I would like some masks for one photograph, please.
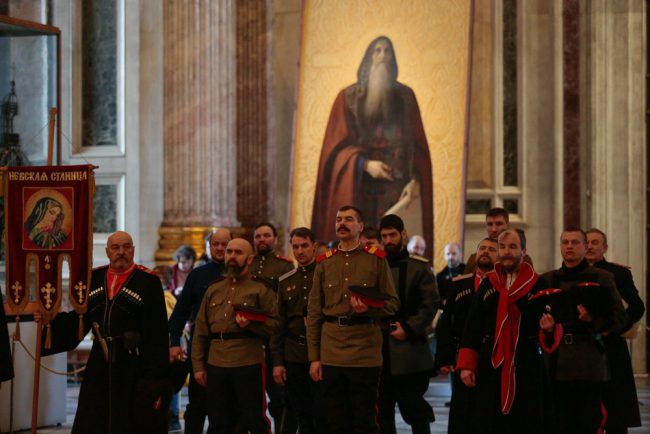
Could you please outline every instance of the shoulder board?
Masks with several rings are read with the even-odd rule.
[[[105,265],[93,268],[92,271],[94,271],[104,269],[109,267],[108,263],[107,265]]]
[[[252,280],[263,284],[272,289],[276,288],[272,281],[268,278],[260,276],[254,275],[253,274]]]
[[[276,255],[276,258],[282,260],[291,264],[293,264],[293,262],[292,260],[281,255]]]
[[[630,266],[616,263],[610,261],[609,263],[618,267],[624,268],[630,270],[631,270],[631,268]]]
[[[295,268],[289,271],[290,272],[285,273],[278,278],[279,283],[280,282],[295,274],[297,271],[297,269]]]
[[[375,246],[371,247],[366,246],[364,249],[367,253],[374,255],[382,259],[386,258],[387,253],[383,250]]]
[[[409,258],[425,263],[429,264],[429,260],[428,259],[418,255],[412,254],[411,255],[410,253]]]
[[[317,262],[318,263],[319,263],[333,256],[337,251],[337,249],[331,249],[318,256],[316,260]]]
[[[456,281],[464,279],[471,277],[475,276],[474,275],[473,273],[469,273],[467,274],[459,275],[452,278],[452,281]]]
[[[157,275],[157,273],[151,269],[139,264],[136,264],[135,268],[141,271],[148,273],[148,274]]]
[[[600,283],[594,282],[581,282],[576,286],[581,287],[597,286],[601,286]]]

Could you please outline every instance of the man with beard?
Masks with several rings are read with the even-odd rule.
[[[606,234],[595,227],[586,231],[587,241],[586,259],[592,266],[606,270],[613,274],[616,287],[626,306],[626,321],[623,327],[617,332],[612,332],[603,337],[603,341],[609,362],[611,377],[605,386],[603,397],[604,404],[607,411],[607,418],[605,427],[607,434],[624,434],[628,432],[627,428],[641,426],[638,400],[631,360],[627,344],[623,334],[631,330],[642,317],[645,311],[645,306],[634,283],[629,267],[607,261],[604,256],[608,249]]]
[[[92,271],[87,310],[84,316],[85,334],[92,328],[95,336],[81,386],[72,433],[166,433],[170,391],[167,385],[168,349],[167,318],[162,286],[159,278],[149,270],[134,263],[134,246],[131,236],[127,232],[118,231],[108,237],[106,251],[110,264]],[[42,355],[46,355],[73,350],[80,343],[79,332],[79,315],[73,311],[57,314],[51,325],[52,341],[51,349],[44,349]],[[42,315],[38,312],[33,315],[37,322],[41,321]]]
[[[487,238],[491,238],[497,240],[500,233],[509,228],[509,212],[503,208],[496,207],[490,209],[486,214],[485,221],[485,225]],[[473,253],[468,259],[464,270],[464,274],[474,273],[476,266],[476,254]],[[531,258],[526,254],[523,259],[523,260],[531,265],[533,265]]]
[[[569,314],[564,314],[556,321],[553,313],[544,314],[541,324],[546,334],[545,350],[551,353],[549,367],[552,382],[555,406],[558,418],[559,432],[563,434],[578,433],[594,433],[602,429],[606,416],[603,411],[602,400],[603,388],[609,377],[608,361],[603,340],[604,335],[620,332],[625,323],[625,312],[611,273],[601,269],[590,266],[585,257],[587,242],[586,234],[580,228],[568,228],[563,231],[560,244],[563,263],[560,269],[550,271],[544,275],[553,287],[563,291],[570,309]]]
[[[253,237],[256,254],[250,267],[252,273],[257,277],[267,280],[276,293],[278,288],[278,280],[280,276],[294,269],[293,261],[275,253],[277,242],[277,230],[270,222],[262,222],[255,227]],[[297,427],[297,421],[295,413],[291,407],[286,404],[285,399],[284,387],[272,381],[267,381],[266,388],[269,398],[269,412],[274,420],[275,432],[283,434],[295,434]],[[273,363],[270,350],[269,341],[265,342],[267,379],[273,378]]]
[[[476,410],[472,417],[477,423],[471,428],[473,433],[515,434],[552,432],[552,420],[550,398],[545,392],[549,387],[543,357],[539,349],[538,335],[542,313],[532,301],[537,293],[547,288],[547,284],[533,269],[531,265],[523,261],[526,245],[525,235],[520,231],[509,229],[500,234],[498,240],[498,260],[493,270],[487,273],[471,303],[461,340],[456,369],[460,374],[461,381],[469,388],[476,387]]]
[[[436,329],[437,344],[436,364],[441,374],[446,375],[451,374],[452,392],[449,414],[448,434],[471,434],[473,430],[471,424],[476,422],[472,411],[475,405],[475,390],[464,385],[455,369],[459,346],[468,313],[473,299],[485,275],[494,269],[494,264],[497,259],[497,241],[490,238],[484,238],[479,244],[476,251],[477,267],[475,273],[455,277],[451,285],[449,295]]]
[[[280,332],[271,337],[271,349],[273,357],[273,378],[276,383],[286,387],[287,401],[296,412],[300,434],[323,433],[325,422],[323,418],[320,385],[311,379],[309,373],[309,362],[306,343],[306,317],[308,296],[312,286],[313,277],[316,266],[316,248],[313,232],[304,226],[291,231],[290,241],[294,256],[298,263],[298,268],[282,275],[279,280],[278,299],[278,308],[280,323]]]
[[[267,284],[255,280],[249,270],[253,257],[252,247],[246,240],[238,238],[228,242],[225,254],[227,273],[225,277],[209,286],[197,314],[192,349],[192,360],[195,381],[207,388],[208,414],[211,429],[218,434],[232,434],[237,418],[246,432],[254,434],[270,434],[270,423],[266,416],[266,402],[264,386],[264,349],[263,338],[275,333],[279,326],[275,293]],[[232,411],[234,406],[238,410],[239,419]]]
[[[394,316],[385,322],[386,326],[383,332],[383,365],[379,393],[379,412],[380,434],[396,434],[395,417],[395,405],[398,405],[403,419],[410,425],[413,434],[430,434],[430,424],[435,420],[432,408],[423,397],[429,387],[429,379],[434,371],[434,362],[427,336],[427,330],[435,315],[440,299],[433,274],[426,258],[409,254],[405,246],[407,237],[401,217],[391,214],[383,217],[380,223],[380,232],[383,244],[387,253],[387,258],[400,302],[400,307]]]
[[[462,249],[458,243],[453,242],[446,245],[444,251],[444,255],[447,265],[440,272],[436,274],[436,278],[439,292],[443,300],[447,300],[451,282],[455,277],[461,275],[465,269],[465,265],[462,261]]]
[[[397,81],[398,71],[396,57],[391,40],[385,36],[380,36],[370,43],[358,70],[356,83],[343,89],[335,99],[325,132],[318,171],[311,226],[319,239],[334,239],[329,220],[342,205],[353,203],[360,207],[369,224],[377,225],[382,216],[398,202],[405,206],[421,201],[421,217],[414,218],[413,232],[420,233],[428,240],[433,240],[433,192],[430,154],[416,98],[411,88]],[[432,257],[432,247],[428,246],[425,256]],[[410,209],[419,208],[411,205]]]
[[[175,306],[169,321],[170,347],[169,355],[171,363],[185,363],[190,374],[190,380],[188,388],[188,402],[184,416],[186,434],[202,434],[207,411],[206,398],[206,390],[195,381],[191,368],[191,361],[186,355],[191,353],[191,345],[197,313],[200,307],[205,292],[210,284],[222,276],[225,271],[225,251],[228,243],[233,237],[228,229],[216,229],[207,236],[211,261],[191,271],[187,279],[183,290]],[[187,321],[191,323],[190,337],[187,347],[187,353],[183,351],[180,345],[180,340]]]
[[[311,377],[315,381],[323,381],[323,399],[329,434],[364,434],[377,432],[377,391],[382,363],[382,336],[378,320],[392,316],[398,311],[399,303],[384,251],[374,248],[364,248],[359,241],[359,235],[363,228],[363,218],[360,210],[352,206],[344,206],[336,214],[336,232],[339,238],[339,246],[318,258],[312,288],[309,295],[307,333]]]

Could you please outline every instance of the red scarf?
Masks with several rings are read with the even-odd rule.
[[[109,300],[112,300],[122,287],[128,278],[132,273],[136,266],[134,262],[129,268],[123,271],[114,270],[109,266],[107,273],[106,279],[108,288],[107,287],[108,295]]]
[[[508,414],[514,401],[515,391],[515,371],[514,358],[518,341],[521,313],[515,302],[525,296],[531,289],[539,277],[530,264],[523,262],[520,267],[516,279],[508,289],[507,284],[507,274],[503,271],[502,264],[497,261],[494,271],[490,271],[487,275],[493,287],[499,293],[494,340],[494,345],[491,359],[494,369],[502,365],[501,380],[501,410],[503,414]]]
[[[474,290],[475,294],[477,292],[480,285],[486,275],[486,273],[482,272],[482,271],[478,269],[475,271],[474,282]]]

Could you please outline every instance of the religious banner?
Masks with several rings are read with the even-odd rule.
[[[366,225],[377,227],[382,216],[393,213],[403,218],[409,236],[422,235],[427,243],[426,254],[441,269],[445,264],[443,249],[434,247],[461,240],[464,227],[464,191],[469,89],[470,45],[472,1],[446,0],[411,0],[407,2],[395,0],[304,0],[292,178],[291,227],[310,226],[320,242],[335,240],[335,218],[337,209],[344,205],[354,205],[362,211]]]
[[[12,167],[3,170],[4,209],[6,221],[4,234],[5,242],[7,303],[16,316],[24,310],[29,300],[29,288],[34,287],[47,325],[59,311],[63,295],[62,280],[63,263],[67,262],[69,273],[69,301],[80,316],[80,330],[83,330],[82,316],[86,309],[88,288],[92,262],[92,199],[94,192],[94,165],[74,166]]]

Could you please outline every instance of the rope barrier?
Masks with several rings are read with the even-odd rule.
[[[85,364],[79,368],[72,371],[58,371],[46,366],[41,363],[41,368],[51,373],[58,375],[64,375],[68,376],[77,374],[84,371],[86,368]],[[25,345],[20,338],[16,338],[15,332],[13,336],[13,341],[19,343],[20,345],[31,358],[31,359],[35,361],[35,357],[29,350]]]

